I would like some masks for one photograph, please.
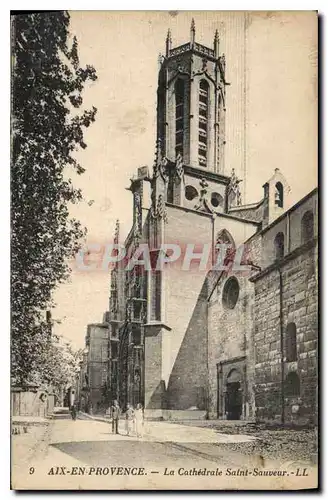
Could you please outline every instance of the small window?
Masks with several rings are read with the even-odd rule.
[[[283,208],[284,200],[283,185],[280,183],[282,182],[277,182],[275,186],[275,204],[279,207]]]
[[[221,195],[219,193],[213,192],[211,195],[211,202],[212,206],[216,208],[223,205],[223,199]]]
[[[190,185],[189,185],[185,187],[185,196],[187,200],[191,201],[197,197],[198,196],[198,192],[196,188]]]
[[[314,238],[314,219],[312,211],[307,211],[303,216],[301,222],[301,240],[302,244],[306,243],[310,241]]]
[[[222,298],[223,304],[225,308],[230,309],[234,309],[237,303],[239,296],[239,286],[238,282],[236,278],[233,277],[228,279],[224,286]]]
[[[286,334],[286,360],[289,362],[296,361],[297,359],[297,352],[296,331],[296,327],[295,323],[290,323],[287,325]]]
[[[287,376],[285,380],[285,396],[299,396],[300,394],[300,381],[298,375],[294,372],[290,372]]]
[[[281,232],[279,232],[276,236],[274,241],[275,253],[275,259],[277,260],[281,260],[284,256],[284,234]]]

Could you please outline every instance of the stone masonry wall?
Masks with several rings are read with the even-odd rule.
[[[104,388],[107,380],[108,360],[108,329],[100,325],[89,325],[88,327],[90,338],[88,366],[89,371],[90,399],[94,411],[106,404],[106,394],[104,394]]]
[[[244,357],[242,362],[243,368],[243,418],[252,420],[255,416],[254,381],[255,360],[253,340],[254,296],[254,284],[249,281],[249,276],[255,272],[250,270],[218,275],[219,280],[210,298],[208,316],[208,327],[209,345],[208,350],[209,384],[210,418],[225,418],[223,410],[223,394],[226,378],[230,370],[234,368],[241,370],[239,358]],[[238,301],[234,309],[225,309],[222,303],[222,293],[226,280],[233,275],[239,282],[240,289]],[[257,234],[246,242],[247,252],[253,263],[259,266],[261,262],[261,237]],[[221,404],[218,404],[218,380],[217,371],[219,363],[224,363],[223,377],[220,383],[224,386],[220,389]],[[217,282],[212,276],[209,294]]]
[[[282,309],[283,339],[284,351],[286,344],[286,330],[288,323],[294,322],[296,326],[297,352],[297,361],[287,363],[285,350],[284,355],[284,379],[291,371],[296,373],[300,380],[300,398],[285,395],[284,402],[285,421],[293,420],[292,406],[299,403],[300,409],[298,417],[310,421],[317,406],[317,347],[318,331],[317,327],[318,301],[316,272],[317,260],[317,250],[316,245],[312,243],[299,248],[291,254],[281,263],[282,281]],[[280,420],[283,406],[281,395],[282,381],[282,366],[280,342],[280,292],[279,269],[274,265],[273,268],[255,282],[255,326],[254,333],[255,355],[255,398],[258,418]]]

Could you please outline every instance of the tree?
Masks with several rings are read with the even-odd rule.
[[[69,29],[70,15],[66,12],[21,14],[13,18],[12,29],[13,82],[12,95],[11,198],[12,272],[11,292],[12,302],[12,375],[14,383],[23,384],[32,380],[37,372],[45,345],[49,342],[49,328],[44,318],[46,309],[53,307],[52,296],[57,285],[66,280],[70,271],[67,261],[78,249],[85,232],[80,223],[69,215],[69,204],[81,202],[83,193],[72,185],[72,171],[81,174],[85,171],[74,156],[76,150],[86,148],[83,135],[84,130],[95,120],[96,108],[79,111],[83,103],[82,94],[86,82],[98,79],[93,66],[79,67],[78,46],[75,36],[70,42]]]
[[[62,389],[66,390],[70,386],[74,386],[79,369],[79,364],[82,358],[82,350],[74,351],[70,342],[62,336],[53,335],[50,341],[46,343],[40,358],[40,368],[36,376],[36,380],[40,385],[45,384],[52,389],[57,396],[59,395]]]

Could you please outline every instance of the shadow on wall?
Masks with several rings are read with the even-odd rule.
[[[167,408],[166,395],[166,390],[165,381],[163,380],[162,379],[154,391],[146,407],[146,409],[165,409]]]
[[[170,376],[167,391],[167,408],[178,410],[197,409],[202,410],[206,410],[207,384],[207,314],[208,310],[207,295],[207,281],[205,281],[195,306]]]

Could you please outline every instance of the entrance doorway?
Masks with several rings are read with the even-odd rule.
[[[242,396],[241,375],[238,370],[234,369],[230,371],[226,382],[225,401],[225,408],[226,418],[229,420],[239,420],[242,415]]]

